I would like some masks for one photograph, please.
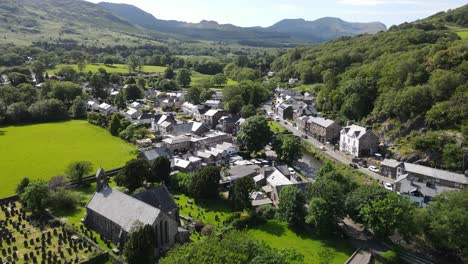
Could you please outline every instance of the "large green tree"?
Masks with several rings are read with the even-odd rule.
[[[261,150],[271,141],[272,133],[265,118],[260,116],[254,116],[249,118],[242,124],[239,132],[237,138],[240,144],[246,149],[251,152],[255,152]]]
[[[168,183],[171,171],[171,163],[167,157],[161,156],[152,161],[151,168],[149,177],[149,181],[151,182],[155,182],[162,183],[160,182]]]
[[[252,207],[252,203],[251,193],[256,189],[255,183],[252,177],[244,177],[235,181],[230,189],[229,194],[229,199],[233,207],[238,210],[248,209]]]
[[[196,198],[218,198],[218,192],[219,182],[221,178],[220,171],[219,167],[212,166],[202,167],[198,172],[191,174],[189,182],[188,190],[191,195]]]
[[[143,93],[141,89],[136,85],[134,84],[130,84],[124,89],[125,99],[129,101],[140,99],[143,97]]]
[[[27,208],[33,212],[33,214],[41,214],[46,208],[47,200],[49,196],[48,184],[44,181],[40,180],[36,180],[31,182],[25,187],[23,192],[20,197],[22,203],[26,205]]]
[[[184,69],[180,69],[177,75],[177,81],[179,85],[183,87],[187,87],[190,85],[191,81],[191,73],[189,69],[183,68]]]
[[[77,161],[79,162],[74,162],[68,165],[67,170],[66,168],[65,174],[70,180],[77,181],[78,185],[81,185],[83,177],[88,176],[93,170],[93,166],[91,162],[87,161]]]
[[[138,225],[133,227],[130,233],[129,238],[124,247],[123,253],[126,259],[126,262],[130,264],[151,263],[155,263],[155,250],[157,243],[157,237],[156,232],[153,226],[149,225],[142,226]]]
[[[280,192],[279,197],[280,201],[278,207],[278,215],[280,219],[286,222],[291,225],[298,225],[304,222],[305,212],[305,199],[304,195],[301,190],[293,186],[289,185],[282,188]]]
[[[116,181],[119,186],[125,187],[131,192],[138,188],[143,186],[144,181],[148,179],[149,171],[150,167],[147,161],[143,159],[135,159],[128,161],[120,173],[116,177]]]
[[[388,193],[385,199],[372,201],[371,203],[362,207],[360,211],[360,216],[363,220],[366,227],[371,229],[379,238],[386,238],[391,235],[392,235],[397,231],[407,239],[414,229],[414,215],[415,207],[408,198],[395,193]]]

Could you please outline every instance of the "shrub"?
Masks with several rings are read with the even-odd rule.
[[[81,194],[77,192],[69,191],[63,189],[59,189],[58,191],[51,192],[48,198],[47,202],[48,206],[54,209],[74,209],[79,204],[82,199],[82,198]]]
[[[273,206],[269,205],[263,205],[265,206],[261,206],[256,209],[256,213],[262,217],[266,219],[272,219],[274,218],[276,213],[276,209]]]
[[[208,236],[212,234],[213,232],[213,227],[210,225],[208,224],[204,226],[201,230],[201,234],[205,236]]]
[[[397,254],[393,251],[389,250],[390,251],[383,252],[379,254],[382,258],[384,258],[386,263],[391,264],[396,264],[401,263],[401,261]]]

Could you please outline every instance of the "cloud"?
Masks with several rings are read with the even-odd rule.
[[[337,3],[340,4],[358,6],[370,6],[389,5],[410,5],[425,6],[429,4],[427,1],[415,0],[337,0]]]

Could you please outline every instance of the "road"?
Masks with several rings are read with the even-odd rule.
[[[343,156],[343,154],[338,151],[332,150],[334,149],[324,145],[315,139],[309,136],[308,139],[302,139],[307,141],[316,147],[319,148],[323,146],[326,150],[323,151],[323,154],[329,158],[340,162],[347,165],[351,162]],[[385,177],[379,174],[375,173],[371,171],[366,168],[359,167],[357,170],[379,181],[388,182],[394,184],[394,180],[390,178]],[[304,134],[300,131],[289,122],[285,120],[279,121],[274,121],[287,129],[295,135],[300,137]],[[271,105],[265,103],[264,109],[268,111],[273,112],[271,109]]]

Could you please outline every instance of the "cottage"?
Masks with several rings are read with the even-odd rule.
[[[290,105],[283,104],[279,104],[276,109],[278,117],[284,120],[289,119],[293,119],[293,107]]]
[[[248,177],[252,177],[252,178],[257,175],[258,175],[261,169],[259,166],[255,165],[247,165],[249,166],[241,165],[234,165],[227,169],[222,173],[222,181],[221,179],[222,184],[227,185],[241,178]]]
[[[340,135],[341,127],[332,120],[319,117],[309,117],[306,122],[305,131],[308,135],[310,135],[315,138],[319,141],[323,143],[330,142],[336,142]]]
[[[138,157],[144,159],[149,160],[147,161],[152,162],[155,160],[159,157],[165,157],[169,159],[173,158],[172,157],[169,150],[162,148],[153,148],[153,149],[141,151]]]
[[[184,172],[191,172],[196,170],[200,168],[201,166],[201,158],[191,157],[192,158],[187,160],[179,158],[174,158],[173,161],[173,165],[172,167],[176,170],[178,170]]]
[[[239,117],[235,116],[224,116],[219,119],[219,123],[216,127],[216,129],[225,133],[233,134],[234,131],[236,131],[236,123],[239,119]]]
[[[250,195],[252,202],[251,200],[252,207],[257,207],[266,205],[270,205],[273,203],[271,199],[267,197],[267,196],[265,193],[257,191],[255,191]]]
[[[203,104],[206,106],[213,109],[219,109],[223,107],[223,104],[221,100],[208,100]]]
[[[269,175],[266,179],[267,185],[262,188],[269,196],[272,201],[273,205],[278,206],[280,201],[280,193],[282,189],[286,186],[293,185],[299,189],[304,191],[308,182],[299,181],[293,178],[287,176],[283,173],[276,167]]]
[[[97,189],[93,196],[86,206],[86,214],[84,222],[86,226],[100,234],[100,235],[118,245],[122,246],[128,239],[130,233],[135,226],[140,225],[151,225],[155,228],[156,234],[157,245],[154,252],[159,255],[160,253],[169,250],[176,242],[185,242],[184,238],[188,238],[186,232],[178,232],[181,230],[178,226],[178,212],[174,206],[174,202],[166,192],[165,188],[150,190],[158,195],[148,195],[148,200],[143,198],[146,194],[139,195],[139,199],[125,194],[109,187],[105,172],[100,168],[96,174],[97,180]],[[163,196],[167,197],[156,201],[150,201]]]
[[[88,111],[99,111],[100,107],[99,109],[99,104],[96,102],[91,100],[87,102],[87,107]]]
[[[344,152],[356,157],[371,155],[377,152],[379,143],[379,138],[368,128],[363,127],[355,125],[351,125],[342,129],[340,133],[340,151]]]
[[[103,113],[108,114],[112,114],[117,112],[116,108],[111,105],[110,105],[106,103],[103,103],[99,105],[99,110]]]
[[[125,116],[129,119],[138,119],[142,114],[141,112],[136,109],[132,108],[130,108],[125,112]]]
[[[140,103],[141,102],[134,102],[130,104],[129,107],[130,108],[136,109],[137,110],[141,110],[147,107],[145,105]]]
[[[218,123],[219,119],[223,116],[224,116],[225,112],[223,110],[219,109],[209,109],[202,117],[202,122],[209,127],[209,128],[214,129]]]

